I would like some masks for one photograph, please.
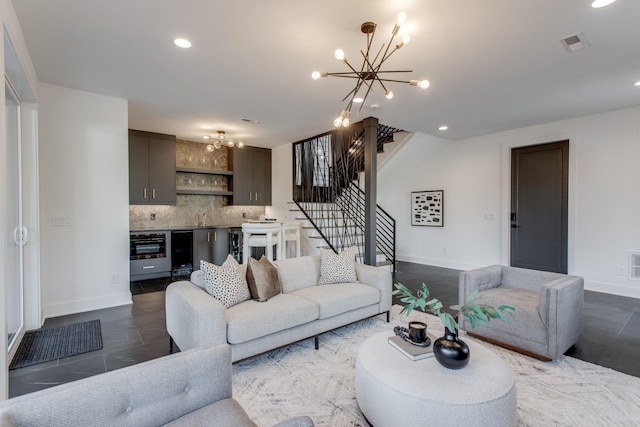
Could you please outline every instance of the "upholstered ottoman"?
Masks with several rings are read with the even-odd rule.
[[[500,358],[485,347],[469,339],[465,340],[471,351],[470,363],[464,369],[452,370],[442,367],[433,357],[416,361],[412,361],[388,344],[388,337],[392,336],[393,332],[382,332],[369,338],[362,343],[358,351],[356,363],[356,393],[359,406],[368,421],[376,427],[397,426],[451,425],[478,426],[515,426],[517,422],[517,410],[516,391],[513,374],[509,368]]]

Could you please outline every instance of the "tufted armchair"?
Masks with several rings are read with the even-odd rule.
[[[580,277],[556,273],[505,266],[495,265],[460,273],[459,281],[459,297],[460,305],[466,303],[469,296],[475,289],[479,290],[477,302],[496,306],[504,304],[513,306],[516,310],[508,322],[493,320],[484,327],[471,330],[469,322],[465,319],[460,320],[460,327],[471,335],[502,346],[543,360],[551,360],[560,356],[576,343],[582,332],[583,320],[584,280]]]

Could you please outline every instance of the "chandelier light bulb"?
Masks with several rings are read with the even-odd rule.
[[[406,13],[403,11],[402,11],[398,13],[397,20],[397,25],[399,26],[403,25],[406,21],[407,17]]]
[[[404,34],[402,38],[402,43],[406,45],[407,44],[410,42],[411,38],[409,34]]]
[[[350,121],[349,118],[345,118],[344,120],[343,118],[342,125],[344,127],[348,127],[350,125]]]
[[[364,100],[364,99],[360,97],[357,97],[353,99],[353,103],[357,103],[358,104],[363,102]]]
[[[392,91],[388,90],[385,93],[385,97],[390,100],[391,99],[392,99],[394,95]]]
[[[345,61],[345,55],[343,50],[341,49],[337,49],[334,54],[336,59],[341,61]]]
[[[595,8],[599,8],[607,6],[611,4],[617,0],[594,0],[592,3],[592,7]]]
[[[321,73],[317,71],[314,71],[311,76],[312,76],[312,79],[317,80],[321,77]]]
[[[340,127],[342,124],[342,117],[339,117],[334,120],[334,126],[336,127]]]
[[[233,140],[228,140],[228,143],[227,141],[226,145],[231,148],[232,147],[236,144],[235,143]]]
[[[419,87],[422,89],[426,89],[430,86],[430,82],[426,79],[419,82]]]
[[[236,145],[238,148],[242,148],[244,145],[245,144],[241,141],[238,141],[236,144]]]
[[[205,141],[207,141],[211,139],[212,138],[208,135],[204,135],[204,137],[203,137]]]
[[[215,148],[214,147],[212,144],[208,144],[206,148],[208,152],[210,152],[214,151]]]

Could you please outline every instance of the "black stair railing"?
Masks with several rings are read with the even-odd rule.
[[[358,250],[358,258],[360,262],[364,259],[363,255],[365,228],[365,194],[361,187],[360,172],[364,170],[364,156],[363,129],[361,123],[352,125],[350,133],[331,131],[293,144],[294,171],[293,176],[293,198],[298,208],[326,243],[326,247],[338,252],[347,247],[355,246]],[[378,205],[376,211],[376,244],[377,254],[382,254],[395,270],[395,220]],[[378,131],[378,145],[393,139],[393,132],[399,130],[379,124]]]

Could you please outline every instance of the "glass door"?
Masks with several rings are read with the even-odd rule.
[[[5,302],[6,323],[7,327],[6,337],[10,353],[24,326],[23,293],[23,247],[26,242],[26,230],[22,225],[21,157],[20,130],[20,101],[9,83],[5,80],[6,163],[5,169],[7,188],[6,198],[7,221],[6,262],[6,274],[7,298]]]

